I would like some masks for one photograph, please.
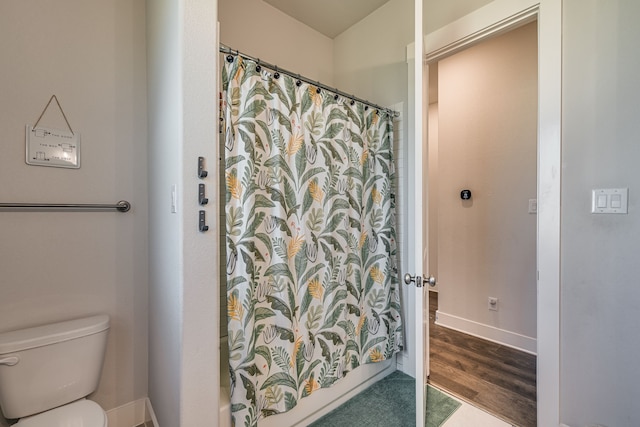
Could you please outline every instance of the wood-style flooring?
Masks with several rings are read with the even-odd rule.
[[[518,427],[536,427],[536,357],[532,355],[469,335],[436,325],[435,320],[435,312],[438,306],[437,292],[429,292],[430,328],[430,371],[429,382],[474,405],[489,412]]]

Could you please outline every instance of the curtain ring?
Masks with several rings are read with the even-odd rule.
[[[255,68],[256,72],[261,72],[261,69],[260,60],[258,57],[257,62],[257,64]]]
[[[300,87],[302,83],[300,79],[300,75],[298,73],[296,83],[297,88],[298,87]]]
[[[273,77],[277,80],[278,78],[279,80],[280,74],[278,71],[278,68],[279,67],[275,66],[275,72]]]
[[[321,92],[320,82],[318,81],[317,80],[317,84],[316,93],[318,94],[322,93]]]

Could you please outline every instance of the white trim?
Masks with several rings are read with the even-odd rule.
[[[409,169],[415,174],[417,179],[408,179],[408,196],[411,201],[407,214],[407,223],[410,231],[408,235],[408,273],[415,275],[416,279],[423,276],[423,229],[424,225],[423,216],[424,210],[423,177],[424,149],[427,142],[423,123],[425,119],[424,115],[425,107],[424,77],[425,73],[422,59],[424,55],[423,24],[423,0],[415,0],[414,5],[414,58],[412,66],[413,72],[413,89],[409,95],[409,104],[413,103],[413,126],[409,125],[413,132],[413,139],[410,138],[408,143]],[[428,321],[425,329],[421,327],[424,309],[424,295],[427,291],[422,287],[411,285],[409,293],[413,309],[413,321],[414,325],[412,338],[415,373],[416,425],[421,426],[425,425],[426,417],[426,403],[425,382],[426,378],[425,361],[428,362],[428,347],[425,347],[425,341],[428,345]]]
[[[444,327],[500,344],[509,347],[531,354],[536,354],[536,339],[492,326],[484,324],[442,312],[439,309],[436,313],[436,319],[435,324]]]
[[[537,16],[538,1],[532,0],[496,0],[483,7],[459,19],[448,25],[425,36],[426,62],[433,62],[472,46],[484,40],[504,33],[535,20]]]
[[[148,398],[142,398],[117,407],[107,411],[106,412],[109,427],[130,427],[139,425],[151,419],[146,417],[147,414],[146,409]]]
[[[394,119],[394,159],[396,163],[396,216],[397,220],[396,237],[398,244],[398,280],[402,283],[402,274],[407,271],[407,259],[409,255],[407,239],[408,234],[407,221],[408,192],[407,187],[407,155],[408,127],[405,110],[405,102],[400,102],[386,107],[395,111],[399,111],[400,115]],[[409,299],[407,286],[401,286],[402,315],[405,338],[412,337],[414,322],[409,321],[407,308]],[[412,376],[414,375],[413,370],[407,371],[410,367],[409,354],[411,353],[406,347],[396,355],[396,365],[398,370]]]
[[[558,0],[496,0],[474,12],[432,33],[425,36],[426,53],[430,59],[438,58],[446,52],[452,53],[466,45],[462,42],[473,43],[479,41],[479,35],[489,36],[527,22],[533,11],[538,17],[538,80],[539,88],[538,109],[538,219],[537,250],[538,279],[537,316],[537,411],[538,426],[560,426],[560,272],[561,154],[562,58],[562,2]]]
[[[562,83],[562,2],[555,0],[540,0],[538,25],[539,52],[538,151],[538,237],[537,252],[538,274],[537,325],[538,356],[537,363],[537,419],[539,425],[552,426],[560,424],[560,263],[561,168]]]
[[[157,418],[154,411],[153,410],[150,399],[149,398],[145,398],[145,420],[149,421],[149,419],[152,423],[153,427],[160,427],[159,422],[158,424]]]

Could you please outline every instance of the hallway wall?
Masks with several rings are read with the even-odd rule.
[[[114,203],[122,199],[132,202],[131,212],[0,212],[0,332],[99,313],[110,314],[111,322],[105,363],[99,389],[92,397],[107,410],[147,396],[147,260],[147,193],[145,21],[143,0],[64,0],[52,1],[23,0],[0,2],[0,56],[2,62],[0,84],[0,202],[89,203]],[[25,124],[33,125],[53,93],[57,96],[74,131],[81,135],[81,168],[76,170],[26,165],[25,160]],[[42,120],[41,125],[65,129],[64,120],[54,102]]]
[[[438,323],[486,338],[536,352],[536,214],[528,214],[528,199],[536,199],[537,131],[537,23],[533,22],[501,36],[490,39],[440,61],[438,65],[438,260],[439,300]],[[489,296],[498,298],[498,312],[487,309]],[[462,189],[471,189],[472,198],[466,201],[459,198]]]

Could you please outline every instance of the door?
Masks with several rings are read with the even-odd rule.
[[[410,134],[408,152],[409,157],[407,178],[408,210],[407,214],[408,234],[408,242],[407,271],[404,278],[407,285],[411,287],[409,291],[409,321],[414,323],[406,330],[410,333],[407,338],[414,363],[413,370],[416,380],[415,398],[416,412],[416,426],[425,426],[426,416],[426,382],[428,375],[428,338],[429,334],[428,311],[428,291],[424,286],[430,282],[436,283],[423,268],[428,255],[426,251],[427,231],[426,180],[426,121],[424,117],[426,110],[426,74],[423,65],[423,49],[422,0],[416,0],[415,5],[415,17],[413,54],[414,60],[409,62],[409,88]],[[422,276],[427,276],[426,282]]]

